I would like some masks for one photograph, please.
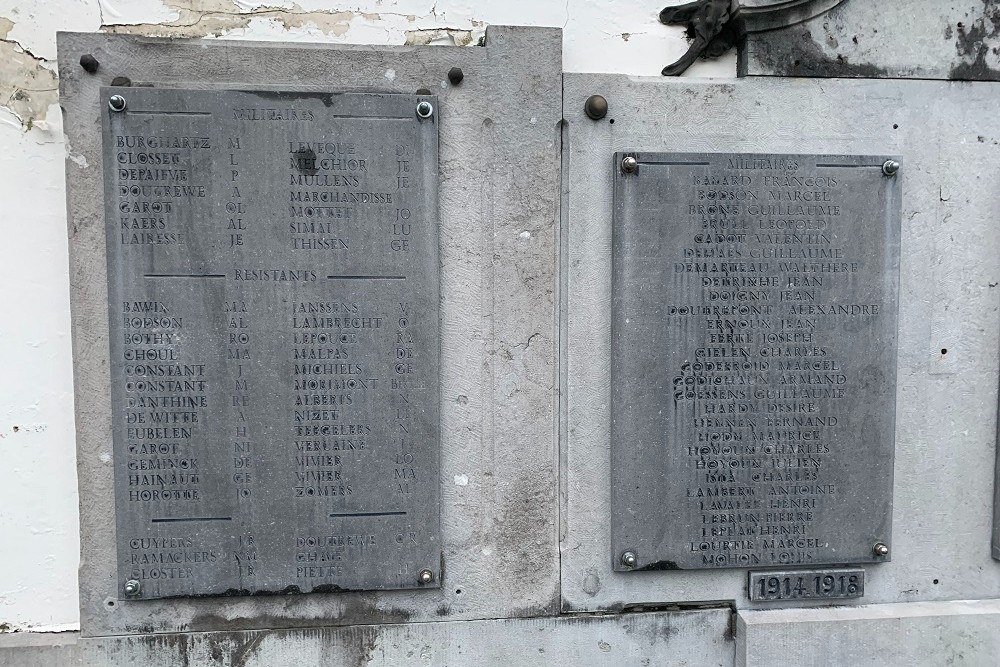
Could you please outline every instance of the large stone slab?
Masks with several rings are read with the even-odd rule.
[[[955,601],[901,603],[829,609],[759,611],[740,611],[737,618],[737,648],[735,665],[742,667],[757,665],[797,667],[803,665],[993,665],[1000,650],[1000,603],[995,600],[963,600]]]
[[[462,665],[515,665],[519,667],[547,667],[554,664],[587,667],[626,665],[689,665],[701,667],[731,667],[736,649],[733,633],[734,616],[729,609],[654,613],[584,618],[544,618],[378,625],[274,631],[142,635],[127,637],[78,638],[74,632],[68,636],[0,635],[0,667],[129,667],[135,665],[154,667],[174,667],[178,665],[240,665],[246,667],[324,664],[393,667],[416,664],[431,667]]]
[[[82,543],[81,622],[84,635],[282,627],[531,616],[554,612],[558,607],[558,456],[556,439],[555,338],[555,239],[560,193],[561,39],[559,30],[491,27],[484,47],[335,47],[328,45],[163,40],[96,34],[60,35],[60,81],[69,153],[67,174]],[[133,85],[122,92],[144,89],[291,91],[302,93],[375,93],[407,96],[407,107],[423,89],[437,99],[440,301],[427,306],[440,309],[440,363],[436,369],[440,418],[440,474],[426,468],[440,495],[442,562],[427,566],[440,575],[440,587],[427,590],[320,593],[306,595],[119,601],[117,536],[115,527],[112,386],[101,123],[109,108],[101,90],[117,77],[128,77]],[[101,63],[97,74],[88,74],[78,63],[88,53]],[[282,417],[273,441],[287,443],[288,420]],[[465,72],[461,83],[450,84],[447,73],[456,66]],[[345,286],[331,279],[327,287],[331,303]],[[287,396],[275,393],[274,403],[288,404]],[[276,226],[288,226],[287,211]],[[255,316],[264,322],[262,303]]]
[[[898,155],[902,168],[899,304],[891,563],[865,564],[865,597],[837,602],[848,605],[1000,596],[1000,565],[990,557],[996,438],[997,372],[1000,323],[995,303],[1000,254],[994,221],[1000,217],[1000,199],[990,193],[1000,178],[1000,120],[995,112],[999,96],[994,84],[906,81],[745,79],[731,82],[692,81],[567,74],[565,87],[567,211],[563,266],[567,267],[565,313],[567,411],[563,558],[562,562],[564,610],[596,611],[652,604],[732,600],[738,608],[831,604],[824,602],[750,602],[746,593],[746,570],[616,572],[611,555],[611,527],[612,503],[611,442],[613,387],[611,373],[613,314],[613,156],[620,151],[795,154]],[[610,111],[601,122],[586,117],[583,103],[594,93],[606,97]],[[649,344],[639,351],[652,362],[666,351]]]
[[[438,587],[441,574],[439,507],[439,372],[438,130],[434,96],[103,88],[105,190],[114,454],[120,597],[136,598]]]

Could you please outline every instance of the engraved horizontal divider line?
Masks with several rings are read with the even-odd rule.
[[[190,116],[213,116],[212,112],[204,111],[170,111],[148,110],[135,110],[129,109],[126,113],[148,115],[167,115]]]
[[[365,275],[331,275],[326,278],[332,280],[405,280],[407,276],[387,276]]]
[[[408,513],[405,511],[387,511],[385,512],[370,512],[336,513],[332,513],[328,516],[331,518],[368,517],[389,516],[404,516]]]
[[[222,521],[232,521],[232,517],[182,517],[178,518],[152,518],[151,523],[170,523],[193,522]]]
[[[676,161],[668,161],[646,160],[639,159],[639,165],[657,165],[680,166],[711,166],[711,162],[698,162]]]
[[[218,278],[227,278],[226,274],[145,274],[143,278]]]
[[[884,164],[869,165],[849,164],[827,163],[817,163],[815,168],[875,168],[882,169]]]

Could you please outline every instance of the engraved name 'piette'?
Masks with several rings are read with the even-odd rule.
[[[129,598],[437,587],[441,572],[439,521],[437,130],[434,98],[403,95],[104,89],[104,159],[119,596]],[[430,114],[417,113],[420,103],[429,104]]]
[[[612,405],[612,563],[620,571],[834,564],[886,560],[889,556],[895,390],[896,317],[901,173],[885,157],[638,153],[616,154],[614,163]]]

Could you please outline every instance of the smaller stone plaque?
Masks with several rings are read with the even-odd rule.
[[[889,556],[894,443],[900,191],[899,162],[887,156],[640,153],[617,153],[614,164],[611,401],[612,423],[612,559],[617,571],[834,565],[886,561]]]
[[[748,595],[751,601],[760,602],[796,600],[860,598],[864,596],[865,573],[862,568],[830,568],[826,569],[785,571],[749,571],[748,576]]]

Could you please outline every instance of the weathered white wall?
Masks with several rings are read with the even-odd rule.
[[[298,0],[0,0],[0,286],[0,476],[0,630],[60,630],[78,627],[77,590],[78,536],[63,156],[78,159],[62,139],[55,70],[55,33],[59,30],[123,32],[159,36],[378,44],[474,44],[490,24],[555,26],[564,28],[564,63],[567,71],[654,75],[688,48],[682,30],[659,25],[657,12],[671,0]],[[689,72],[689,76],[735,76],[735,55],[713,62],[699,62]]]

